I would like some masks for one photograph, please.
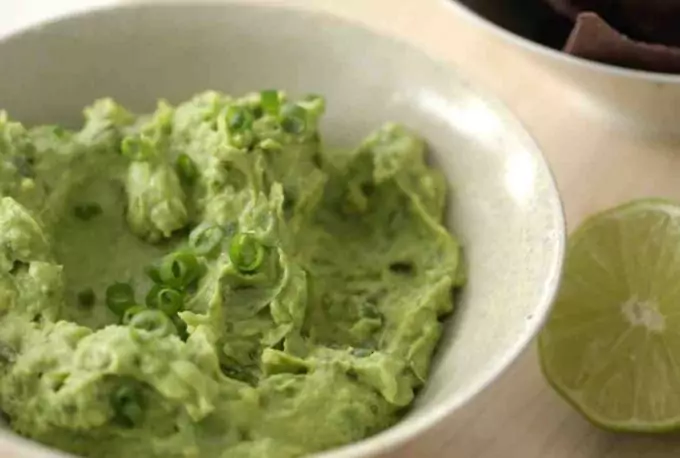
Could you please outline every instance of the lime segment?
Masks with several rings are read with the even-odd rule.
[[[656,432],[680,428],[680,205],[660,200],[644,200],[634,202],[592,217],[577,230],[570,239],[561,288],[549,321],[539,337],[539,352],[543,372],[553,387],[592,422],[608,429],[624,431]]]

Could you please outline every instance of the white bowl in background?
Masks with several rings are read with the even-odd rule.
[[[109,95],[135,110],[151,110],[160,96],[177,103],[206,88],[238,93],[274,86],[296,94],[315,92],[327,96],[328,112],[323,125],[326,143],[353,146],[366,134],[386,120],[402,122],[423,134],[430,144],[432,161],[446,173],[451,189],[447,224],[463,242],[469,280],[459,298],[457,310],[448,324],[428,385],[422,390],[412,411],[399,424],[369,439],[318,455],[324,458],[353,458],[375,456],[413,438],[454,412],[497,378],[527,346],[545,319],[558,286],[565,245],[565,228],[560,200],[551,174],[536,144],[515,117],[494,98],[459,77],[456,72],[408,46],[327,15],[282,8],[241,4],[203,4],[137,5],[89,12],[47,23],[0,40],[0,107],[22,122],[80,124],[82,108],[96,98]],[[0,431],[0,453],[3,457],[52,458],[61,455],[6,431]]]
[[[553,73],[568,80],[586,93],[606,120],[623,125],[626,129],[657,137],[670,138],[675,142],[680,131],[678,127],[680,118],[680,74],[668,74],[631,69],[593,61],[570,55],[537,42],[534,34],[539,25],[536,21],[545,20],[547,5],[542,4],[545,0],[455,0],[441,0],[451,7],[451,11],[464,17],[491,32],[503,42],[520,50],[528,57]]]

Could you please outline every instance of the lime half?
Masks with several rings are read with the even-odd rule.
[[[594,423],[605,428],[621,431],[660,432],[680,427],[680,206],[663,200],[645,200],[631,203],[592,217],[577,230],[570,239],[562,285],[551,316],[539,339],[539,350],[542,368],[548,380],[557,391]]]

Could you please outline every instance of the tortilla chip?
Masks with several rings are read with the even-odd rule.
[[[660,44],[652,44],[634,40],[619,32],[602,19],[598,14],[590,12],[577,14],[575,26],[564,48],[567,53],[588,59],[621,66],[645,70],[670,73],[680,73],[680,48],[673,47]]]

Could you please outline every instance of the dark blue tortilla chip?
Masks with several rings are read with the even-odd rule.
[[[669,73],[680,73],[680,48],[657,44],[651,44],[633,40],[614,29],[595,13],[581,13],[577,17],[575,26],[564,48],[567,53],[588,59],[620,66],[644,70]]]
[[[565,46],[565,52],[590,59],[622,66],[659,72],[676,73],[680,72],[680,0],[544,0],[558,13],[574,22],[574,27]]]

